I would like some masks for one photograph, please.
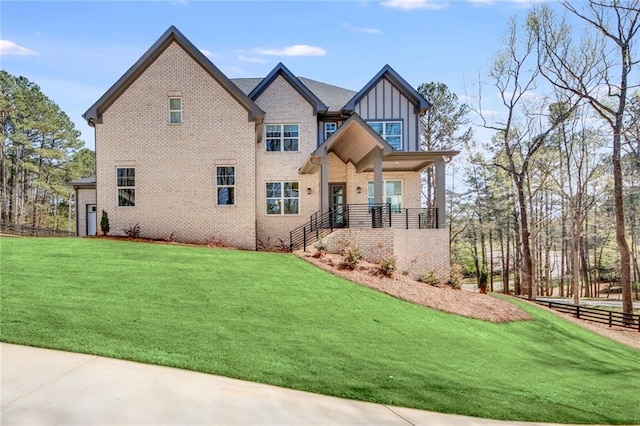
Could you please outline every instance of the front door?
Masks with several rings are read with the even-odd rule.
[[[345,207],[347,203],[346,198],[346,185],[343,183],[329,183],[330,199],[330,209],[333,213],[332,218],[332,227],[347,227],[347,219],[345,215]]]

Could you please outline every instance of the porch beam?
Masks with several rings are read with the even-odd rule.
[[[378,153],[381,150],[377,148],[373,148],[359,161],[355,165],[356,169],[356,173],[362,173],[366,169],[370,167],[377,157]]]
[[[435,203],[438,210],[437,218],[438,218],[437,228],[442,229],[446,228],[446,178],[444,158],[439,158],[434,162],[435,168]]]

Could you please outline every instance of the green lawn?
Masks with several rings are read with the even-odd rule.
[[[404,302],[330,275],[291,255],[151,244],[97,239],[56,239],[0,238],[1,271],[1,341],[68,350],[178,367],[348,398],[497,419],[578,423],[640,424],[640,352],[596,335],[537,308],[522,304],[536,320],[498,325],[452,315]]]

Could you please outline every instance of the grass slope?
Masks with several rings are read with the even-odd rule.
[[[531,306],[523,306],[536,320],[498,325],[448,314],[404,302],[337,278],[291,255],[134,243],[108,240],[1,238],[1,341],[95,354],[177,367],[343,397],[444,412],[499,419],[577,423],[640,424],[640,351],[625,347]]]

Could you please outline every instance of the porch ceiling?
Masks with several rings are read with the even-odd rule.
[[[345,163],[349,162],[355,165],[357,169],[362,169],[369,166],[372,168],[375,155],[377,149],[381,149],[383,157],[393,151],[393,148],[379,135],[357,114],[353,114],[350,118],[343,123],[334,134],[316,149],[307,159],[300,171],[301,174],[310,174],[315,172],[320,166],[322,157],[326,151],[328,153],[333,153]]]

